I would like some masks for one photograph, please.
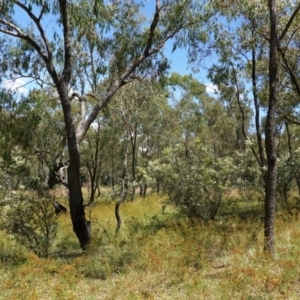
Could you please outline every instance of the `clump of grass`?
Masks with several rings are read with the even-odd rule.
[[[128,243],[124,240],[118,241],[119,240],[114,240],[104,246],[99,242],[95,239],[87,252],[83,256],[80,261],[77,262],[76,267],[79,274],[87,278],[105,280],[114,276],[118,275],[122,273],[126,273],[132,262],[138,255],[138,248],[132,248],[132,243]]]
[[[3,266],[8,267],[14,267],[22,265],[26,260],[26,249],[23,247],[17,244],[13,238],[11,237],[6,236],[3,232],[0,232],[0,262]]]

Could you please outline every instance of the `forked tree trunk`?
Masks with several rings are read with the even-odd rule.
[[[70,213],[74,231],[80,243],[82,249],[86,249],[90,242],[91,238],[90,228],[85,216],[81,186],[80,169],[80,156],[77,143],[75,129],[72,116],[71,108],[68,96],[68,90],[66,85],[62,82],[58,86],[58,90],[63,110],[65,124],[67,137],[68,150],[70,163],[68,169],[68,178],[69,200]]]
[[[267,158],[267,165],[268,167],[267,172],[265,194],[265,205],[264,242],[264,251],[273,255],[275,254],[275,240],[274,236],[275,218],[276,185],[277,179],[277,153],[275,139],[275,127],[276,109],[277,97],[276,93],[277,87],[277,74],[278,70],[277,63],[277,46],[278,41],[277,34],[277,23],[276,0],[269,0],[270,26],[270,46],[269,69],[269,103],[266,124],[265,142]]]

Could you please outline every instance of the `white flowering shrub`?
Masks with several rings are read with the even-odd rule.
[[[162,165],[161,171],[164,175],[162,181],[164,191],[169,195],[170,202],[180,207],[183,212],[190,218],[200,218],[206,221],[213,219],[216,215],[226,190],[230,184],[235,171],[235,167],[231,157],[217,158],[213,156],[209,149],[202,147],[197,150],[197,154],[188,160],[181,158],[173,158],[169,154],[169,164],[166,163],[167,157],[164,158],[165,162]]]

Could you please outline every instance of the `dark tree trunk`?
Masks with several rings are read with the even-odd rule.
[[[298,190],[298,194],[300,197],[300,179],[297,175],[296,180],[296,182]]]
[[[76,138],[75,129],[72,116],[70,102],[69,102],[67,86],[63,83],[61,83],[58,88],[59,95],[61,100],[63,110],[66,129],[69,157],[70,161],[68,169],[68,179],[69,199],[70,213],[74,231],[77,236],[80,243],[82,249],[86,249],[90,242],[91,238],[90,228],[86,219],[85,216],[81,186],[80,169],[80,157],[77,143]]]
[[[264,244],[264,251],[273,255],[275,254],[275,240],[274,236],[275,218],[276,187],[277,177],[277,154],[275,138],[275,129],[276,109],[277,97],[276,93],[277,87],[277,74],[278,70],[277,63],[277,23],[276,0],[269,0],[270,24],[270,46],[269,69],[269,103],[266,124],[266,133],[265,142],[267,158],[267,172],[265,194],[265,213],[264,236],[265,239]]]
[[[146,196],[147,190],[148,185],[147,187],[147,183],[144,184],[143,194],[143,198],[147,197]]]
[[[156,178],[156,193],[159,194],[160,192],[160,180],[157,176]]]
[[[65,61],[62,73],[58,76],[54,67],[53,62],[52,53],[49,53],[49,57],[45,61],[49,74],[50,74],[57,89],[61,103],[63,111],[69,156],[68,177],[69,201],[70,213],[74,231],[80,243],[82,249],[86,249],[89,244],[91,239],[90,226],[86,219],[83,204],[83,198],[81,189],[80,166],[80,157],[78,147],[74,122],[72,115],[71,107],[68,94],[68,87],[71,80],[71,75],[73,67],[72,64],[72,51],[71,34],[69,24],[69,17],[67,7],[67,1],[61,0],[59,2],[63,26],[64,44],[64,59]]]
[[[137,123],[135,123],[134,126],[134,130],[130,132],[130,137],[132,152],[132,167],[131,165],[132,171],[132,189],[131,200],[133,201],[135,197],[136,189],[135,183],[136,179],[136,152],[137,134]]]
[[[119,208],[123,201],[124,201],[127,194],[128,186],[127,187],[126,176],[127,172],[128,156],[128,139],[126,142],[124,153],[123,167],[121,181],[121,193],[120,197],[116,203],[115,208],[115,215],[117,222],[116,229],[116,233],[118,233],[120,229],[122,221],[121,218],[119,211]]]
[[[82,249],[86,249],[91,240],[91,236],[89,226],[85,216],[81,186],[80,175],[80,162],[78,148],[77,150],[76,137],[75,139],[75,144],[72,140],[68,141],[70,161],[70,165],[68,169],[68,176],[69,198],[70,212],[74,231],[78,238]]]
[[[139,188],[140,186],[140,196],[144,198],[146,197],[147,187],[147,183],[140,183]]]

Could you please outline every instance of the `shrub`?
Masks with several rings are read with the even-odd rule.
[[[205,148],[201,148],[195,157],[190,160],[179,158],[175,161],[169,160],[168,164],[162,164],[162,170],[164,175],[162,181],[162,187],[167,194],[171,203],[177,206],[190,218],[200,218],[206,221],[214,218],[220,206],[222,199],[232,180],[235,175],[235,168],[233,164],[233,160],[229,157],[217,158],[212,155]]]
[[[18,242],[28,248],[40,257],[47,257],[53,241],[55,239],[57,232],[57,217],[54,210],[51,197],[48,193],[38,194],[32,191],[21,192],[11,192],[10,195],[5,197],[4,201],[2,201],[0,228],[8,234],[12,235]]]

